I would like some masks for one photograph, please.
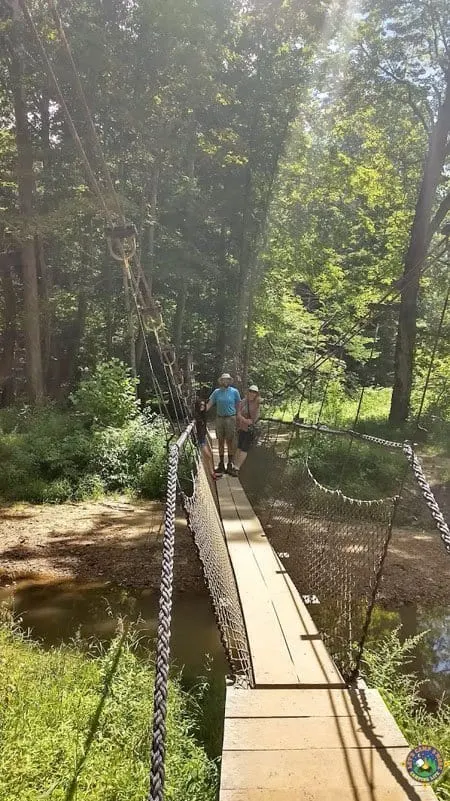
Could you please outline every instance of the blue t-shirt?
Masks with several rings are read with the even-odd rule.
[[[240,396],[239,391],[235,388],[230,386],[226,388],[221,387],[214,390],[209,399],[212,405],[216,405],[217,415],[220,416],[229,416],[236,415],[237,407],[240,402]]]

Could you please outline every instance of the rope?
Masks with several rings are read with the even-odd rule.
[[[153,729],[151,759],[150,784],[148,801],[163,801],[164,794],[167,706],[172,606],[175,535],[176,502],[177,494],[177,475],[180,450],[193,429],[193,422],[184,432],[177,442],[170,446],[167,479],[167,492],[163,544],[156,656],[153,713]]]
[[[430,511],[445,547],[450,555],[450,530],[424,474],[421,464],[410,443],[406,442],[403,445],[403,451],[412,469],[414,477],[420,488],[427,506]]]
[[[107,218],[111,220],[111,214],[104,200],[99,183],[92,169],[89,161],[68,108],[65,102],[63,94],[52,66],[40,36],[25,0],[18,0],[21,9],[33,33],[43,60],[53,84],[57,96],[62,108],[73,139],[77,150],[86,170],[86,172],[92,188],[98,199]]]

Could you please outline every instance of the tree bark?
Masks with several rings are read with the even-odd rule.
[[[5,264],[0,266],[0,286],[4,301],[4,316],[2,336],[2,348],[0,378],[0,406],[6,406],[13,402],[15,393],[15,380],[14,376],[15,356],[17,336],[17,304],[13,278],[12,266],[8,265],[5,258]]]
[[[152,179],[150,198],[150,211],[151,219],[148,228],[147,266],[146,273],[150,291],[152,291],[154,269],[155,265],[155,234],[157,210],[158,194],[160,174],[160,167],[159,163],[155,163]]]
[[[416,337],[417,304],[420,280],[420,273],[427,251],[432,210],[437,188],[445,158],[448,137],[450,129],[450,72],[448,73],[444,99],[438,113],[436,123],[432,132],[424,167],[423,176],[415,211],[408,250],[405,259],[403,275],[404,286],[402,290],[395,353],[395,365],[394,382],[389,419],[392,424],[399,425],[406,421],[409,413]]]
[[[188,287],[186,278],[183,274],[180,279],[180,285],[177,296],[177,302],[173,327],[174,333],[173,337],[175,353],[179,355],[183,341],[183,330]]]
[[[17,151],[17,175],[19,203],[25,227],[31,229],[32,225],[33,205],[35,190],[35,182],[33,164],[32,142],[28,123],[24,84],[24,70],[20,47],[20,22],[15,18],[13,42],[14,50],[11,54],[10,65],[10,75],[14,106],[15,120],[15,135]],[[28,391],[30,401],[37,404],[42,403],[44,397],[39,312],[38,288],[35,243],[29,229],[25,234],[21,246],[22,273],[24,300],[24,330],[27,359]]]
[[[216,329],[215,354],[215,371],[218,376],[225,369],[225,365],[227,339],[227,313],[228,309],[227,294],[227,284],[228,280],[227,267],[227,255],[228,247],[227,234],[224,226],[222,224],[218,246],[218,259],[219,271],[217,279],[217,286],[215,307]]]

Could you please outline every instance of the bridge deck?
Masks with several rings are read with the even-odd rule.
[[[403,766],[410,748],[376,690],[347,688],[331,659],[303,602],[271,546],[238,480],[224,476],[217,483],[218,498],[228,548],[239,592],[249,643],[255,682],[255,689],[227,688],[220,793],[220,801],[328,801],[335,798],[345,801],[431,801],[436,798],[430,788],[414,783]]]

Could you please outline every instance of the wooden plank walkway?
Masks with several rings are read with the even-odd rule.
[[[377,691],[362,687],[357,690],[348,689],[330,657],[300,596],[271,546],[238,480],[224,475],[217,483],[218,499],[230,558],[236,580],[248,637],[255,682],[253,689],[227,687],[220,793],[220,801],[383,801],[431,801],[436,798],[431,789],[411,780],[404,766],[409,747]]]

